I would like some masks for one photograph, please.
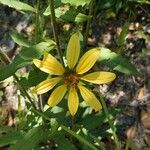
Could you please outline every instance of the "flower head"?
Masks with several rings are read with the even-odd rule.
[[[100,48],[94,48],[88,51],[80,58],[79,63],[78,61],[80,53],[80,43],[79,38],[77,34],[73,34],[70,39],[67,48],[66,57],[68,66],[65,69],[62,65],[57,59],[50,54],[45,52],[43,60],[34,59],[33,62],[39,69],[54,76],[54,77],[46,80],[37,85],[33,90],[34,93],[38,94],[42,94],[50,90],[55,87],[59,82],[61,84],[60,85],[56,87],[52,93],[51,94],[48,100],[48,104],[52,107],[57,105],[63,98],[67,91],[68,91],[68,107],[71,114],[73,116],[75,115],[78,109],[79,102],[78,91],[80,91],[80,93],[85,102],[92,107],[95,111],[99,111],[102,107],[101,104],[92,91],[85,87],[82,83],[82,81],[85,81],[90,82],[96,84],[103,84],[108,83],[112,81],[117,77],[114,73],[102,71],[100,72],[96,72],[90,73],[85,75],[84,73],[88,72],[93,66],[99,57],[100,52]]]

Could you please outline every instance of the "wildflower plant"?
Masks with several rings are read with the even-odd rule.
[[[96,111],[98,111],[102,109],[101,103],[100,102],[91,90],[86,87],[86,83],[83,81],[85,81],[96,84],[103,84],[108,83],[112,81],[116,78],[115,74],[111,72],[100,71],[89,73],[87,73],[93,66],[96,62],[99,57],[100,53],[100,49],[99,48],[95,48],[91,49],[88,51],[79,59],[80,55],[80,42],[79,37],[77,33],[76,33],[71,36],[67,48],[66,56],[67,62],[67,66],[65,67],[53,56],[50,54],[46,52],[42,60],[36,59],[32,60],[36,67],[37,67],[41,70],[52,75],[52,78],[47,79],[36,86],[32,91],[37,94],[42,94],[54,88],[55,87],[50,96],[48,99],[48,105],[51,107],[56,106],[63,98],[66,93],[68,93],[68,107],[71,115],[74,116],[76,113],[78,109],[79,103],[79,93],[80,93],[85,102],[90,106]]]
[[[79,30],[83,36],[83,42],[84,50],[87,50],[89,33],[90,29],[94,33],[90,28],[92,24],[94,17],[98,18],[97,10],[105,11],[103,18],[108,18],[112,16],[109,10],[113,5],[107,9],[103,6],[105,3],[92,0],[49,0],[44,2],[40,0],[34,1],[29,4],[22,1],[14,0],[0,0],[0,4],[6,5],[17,14],[21,11],[21,13],[26,15],[26,19],[29,11],[30,24],[28,29],[23,29],[23,33],[18,32],[17,29],[16,23],[8,24],[11,27],[10,34],[15,43],[19,45],[19,51],[15,51],[16,56],[11,61],[1,46],[0,51],[0,88],[2,80],[2,87],[0,90],[0,98],[7,92],[3,92],[3,83],[13,81],[19,91],[16,95],[15,104],[18,99],[18,110],[15,110],[17,120],[15,117],[15,128],[6,128],[3,124],[4,119],[0,117],[0,145],[0,149],[7,148],[17,150],[21,148],[22,150],[35,149],[59,149],[63,150],[70,149],[90,149],[95,150],[100,149],[104,150],[109,148],[117,150],[121,150],[122,146],[117,134],[118,126],[114,123],[115,117],[122,109],[114,108],[108,109],[103,95],[99,94],[99,98],[93,93],[92,88],[89,88],[89,84],[106,84],[112,82],[116,77],[115,73],[104,71],[96,71],[92,72],[92,68],[97,61],[102,64],[116,71],[127,74],[135,75],[139,74],[135,67],[128,59],[123,57],[120,52],[125,49],[125,43],[128,30],[128,26],[130,22],[130,18],[126,19],[129,21],[122,27],[122,30],[116,42],[116,46],[115,51],[104,47],[100,48],[99,47],[93,48],[87,51],[81,57],[80,50],[80,41],[78,33],[74,33],[69,40],[66,50],[66,56],[63,55],[60,46],[60,37],[62,40],[74,30]],[[71,117],[62,113],[61,108],[51,109],[53,107],[59,104],[63,99],[66,100],[66,98]],[[79,105],[82,100],[89,106],[97,112],[104,108],[100,113],[94,113],[89,111],[89,109],[85,109],[79,114],[77,119],[75,116],[78,112]],[[33,93],[40,95],[51,90],[51,93],[47,101],[48,105],[44,106],[42,102],[46,97],[34,97],[30,92],[31,87]],[[34,64],[39,69],[27,69],[24,76],[17,71],[22,68]],[[51,55],[49,52],[55,48],[60,61],[57,60],[55,56]],[[25,110],[22,107],[22,97],[27,100]],[[118,5],[118,0],[116,0],[114,8],[120,13],[119,9],[115,6]],[[130,145],[128,139],[125,148],[127,150]],[[12,29],[12,24],[15,24],[15,29]],[[100,23],[106,22],[108,20],[102,20]],[[58,34],[58,27],[61,26],[60,31]],[[35,104],[38,100],[39,107]],[[115,18],[114,14],[115,12],[113,8],[113,17]],[[13,76],[13,78],[6,80],[7,78]],[[47,74],[50,74],[46,80]],[[94,27],[98,26],[93,23]],[[12,119],[7,118],[12,122]]]

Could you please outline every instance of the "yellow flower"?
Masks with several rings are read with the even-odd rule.
[[[94,94],[88,89],[83,85],[81,81],[85,81],[90,82],[96,84],[103,84],[108,83],[112,81],[117,77],[114,73],[101,71],[102,72],[95,72],[84,75],[84,73],[85,73],[91,69],[99,57],[100,52],[100,48],[94,48],[86,52],[81,58],[78,63],[78,61],[80,53],[80,43],[79,38],[77,34],[73,34],[70,39],[67,48],[66,57],[68,66],[65,69],[62,65],[57,59],[50,54],[45,52],[43,60],[34,59],[33,62],[39,69],[54,76],[54,77],[46,80],[42,82],[33,89],[33,92],[37,94],[41,94],[46,92],[50,90],[59,83],[61,83],[54,90],[51,94],[48,100],[48,104],[52,107],[57,105],[63,98],[67,91],[68,91],[68,107],[71,114],[73,116],[75,115],[78,109],[79,101],[78,92],[79,90],[82,97],[88,105],[90,105],[95,111],[99,111],[102,107],[101,104]]]

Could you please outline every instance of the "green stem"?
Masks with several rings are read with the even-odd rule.
[[[13,75],[13,76],[15,80],[16,80],[21,92],[24,94],[29,101],[33,107],[35,110],[36,108],[36,107],[34,103],[31,98],[22,84],[18,78],[16,74]]]
[[[125,150],[128,150],[131,143],[131,139],[129,138],[127,138],[126,143]]]
[[[49,121],[51,121],[51,119],[45,115],[45,114],[38,110],[32,109],[30,110],[32,111],[43,118]]]
[[[120,150],[120,143],[119,143],[117,135],[115,130],[115,126],[113,124],[112,120],[109,115],[109,111],[108,110],[104,99],[103,96],[100,95],[101,102],[106,116],[107,117],[110,128],[111,128],[115,143],[116,147],[116,150]]]
[[[19,80],[16,74],[13,75],[14,78],[17,82],[19,86],[21,92],[24,93],[24,94],[30,102],[32,106],[36,109],[36,107],[31,98],[27,92],[24,87]],[[7,55],[5,54],[6,53],[1,50],[3,49],[0,49],[0,56],[4,63],[5,61],[5,64],[10,64],[11,62],[11,61]]]
[[[37,44],[40,40],[40,29],[39,24],[40,26],[39,17],[40,17],[39,14],[40,0],[37,0],[36,6],[36,10],[35,23],[35,43]]]
[[[9,57],[5,54],[6,53],[1,50],[3,49],[0,49],[0,57],[2,61],[6,64],[9,64],[11,61]]]
[[[84,45],[84,50],[88,49],[87,48],[87,44],[89,32],[90,26],[92,19],[88,19],[86,26],[84,37],[85,47]],[[89,7],[89,14],[87,15],[92,16],[93,15],[93,11],[95,0],[91,0]]]
[[[82,137],[74,132],[75,131],[70,130],[70,129],[63,125],[61,125],[61,128],[65,131],[69,133],[71,135],[77,139],[81,142],[88,146],[89,147],[93,150],[98,150],[94,145],[90,143]]]
[[[60,48],[59,39],[58,37],[57,26],[55,14],[54,5],[54,0],[48,0],[50,8],[51,16],[52,30],[53,28],[53,34],[57,47],[57,52],[59,56],[61,62],[64,67],[65,65],[64,64],[62,52]]]

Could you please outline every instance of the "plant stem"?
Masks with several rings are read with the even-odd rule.
[[[17,82],[19,86],[21,92],[24,93],[24,94],[30,102],[32,106],[36,109],[36,107],[34,103],[29,95],[24,87],[19,80],[16,74],[13,75],[14,78]],[[10,64],[11,62],[11,61],[7,55],[8,54],[4,54],[6,53],[1,50],[3,49],[0,49],[0,56],[2,60],[5,64]]]
[[[15,80],[16,80],[21,92],[25,95],[33,107],[35,110],[36,108],[36,107],[34,103],[29,95],[24,87],[21,83],[16,74],[13,75],[13,76]]]
[[[120,150],[120,143],[119,143],[117,135],[115,130],[115,126],[113,124],[112,120],[109,115],[109,111],[108,110],[104,99],[102,95],[100,95],[101,102],[106,116],[107,117],[110,128],[111,128],[115,143],[116,147],[116,150]]]
[[[40,18],[39,13],[40,0],[37,0],[36,7],[36,14],[35,18],[36,16],[35,21],[35,43],[37,44],[40,40],[40,29],[39,24],[40,26],[39,20],[39,16]]]
[[[58,37],[57,26],[55,14],[54,5],[54,0],[48,0],[49,2],[50,9],[51,15],[51,20],[53,32],[53,34],[57,47],[57,52],[59,56],[61,62],[64,67],[65,65],[64,64],[62,52],[60,48],[59,39]]]
[[[75,133],[75,132],[63,125],[61,125],[61,128],[68,133],[77,139],[81,142],[86,145],[91,149],[94,150],[98,150],[94,145],[89,142],[81,136]]]
[[[130,140],[132,139],[128,138],[127,137],[126,143],[125,150],[128,150],[131,142]]]
[[[92,19],[93,18],[89,19],[88,20],[86,26],[84,37],[85,47],[84,45],[84,50],[88,49],[87,48],[87,45],[88,37],[90,26]],[[95,1],[96,0],[91,0],[90,4],[89,5],[89,14],[87,15],[92,16],[93,14],[93,9]]]

